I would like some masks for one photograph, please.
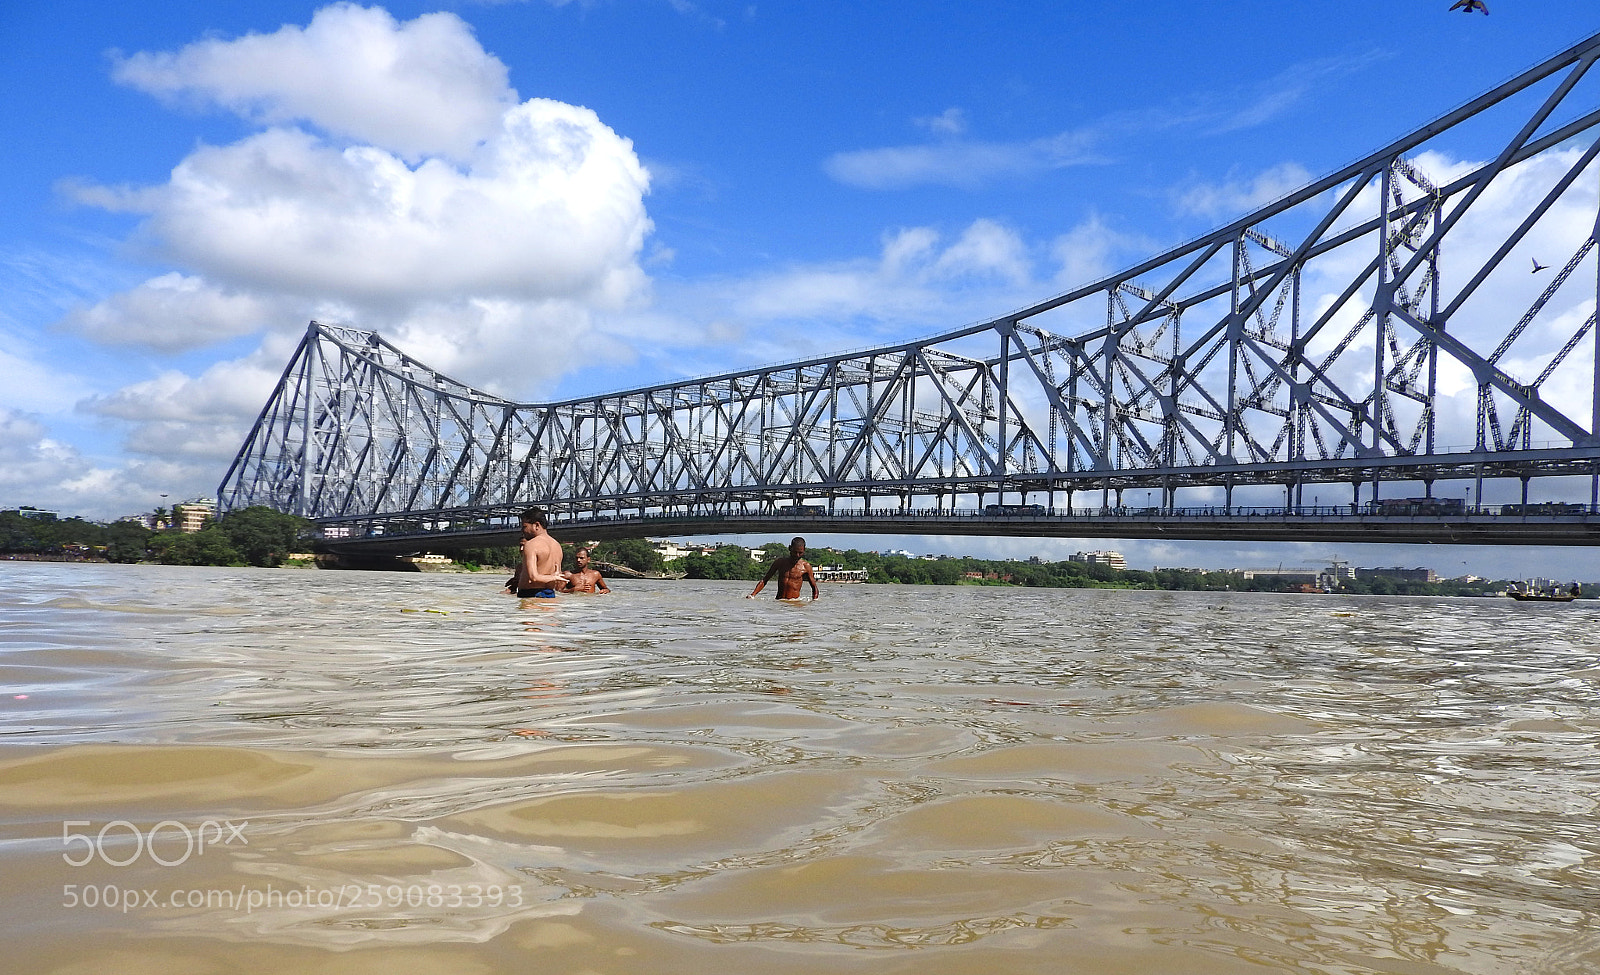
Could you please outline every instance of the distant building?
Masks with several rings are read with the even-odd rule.
[[[1390,567],[1381,568],[1356,568],[1355,573],[1356,579],[1369,579],[1386,578],[1405,581],[1415,581],[1431,583],[1438,581],[1438,577],[1433,569],[1420,567],[1414,568]]]
[[[1291,584],[1321,586],[1324,582],[1323,573],[1316,569],[1298,568],[1277,568],[1273,569],[1245,569],[1240,572],[1245,580],[1268,578]]]
[[[1096,551],[1092,552],[1079,552],[1069,557],[1069,561],[1095,565],[1104,565],[1119,570],[1125,571],[1127,567],[1125,559],[1121,553],[1113,551]]]
[[[207,521],[215,517],[216,511],[216,500],[201,498],[183,502],[179,505],[174,505],[173,514],[174,525],[178,530],[191,533],[200,531]]]
[[[862,583],[866,582],[868,577],[868,569],[851,569],[841,566],[823,565],[813,567],[814,578],[819,582]]]
[[[40,509],[33,506],[22,506],[11,510],[21,517],[46,521],[55,521],[58,517],[58,513],[52,510]]]
[[[980,581],[993,581],[1012,582],[1014,578],[1012,575],[1008,574],[997,573],[992,571],[968,571],[963,574],[963,578],[967,580]]]
[[[651,542],[652,546],[663,560],[672,560],[686,557],[692,550],[672,540]]]

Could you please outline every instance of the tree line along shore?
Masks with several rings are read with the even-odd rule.
[[[256,505],[229,513],[197,531],[152,530],[134,521],[99,523],[74,517],[50,520],[26,517],[14,511],[0,512],[0,558],[34,558],[66,561],[153,562],[162,564],[279,567],[294,553],[305,550],[310,521]],[[847,549],[813,548],[807,554],[812,564],[866,571],[866,583],[1003,586],[1043,588],[1112,588],[1158,590],[1300,592],[1303,587],[1274,577],[1247,578],[1241,571],[1170,568],[1147,571],[1076,562],[1023,562],[965,558],[923,559]],[[592,545],[591,558],[644,575],[744,581],[759,580],[772,562],[788,551],[782,543],[767,543],[755,557],[742,545],[730,545],[668,561],[642,538]],[[1432,582],[1381,577],[1341,580],[1340,593],[1388,595],[1493,596],[1517,585],[1513,580],[1443,580]],[[507,571],[518,559],[517,547],[442,550],[463,568]],[[564,566],[572,569],[577,544],[563,543]],[[1586,599],[1600,593],[1600,583],[1583,583]]]

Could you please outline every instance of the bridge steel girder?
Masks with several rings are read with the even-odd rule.
[[[851,521],[877,499],[954,508],[958,497],[1161,488],[1167,506],[1175,488],[1320,484],[1419,481],[1496,478],[1600,477],[1600,360],[1595,339],[1600,263],[1600,33],[1397,141],[1213,232],[1115,274],[989,321],[913,342],[552,403],[514,403],[441,375],[371,332],[313,321],[218,489],[223,511],[260,503],[326,523],[425,534],[441,522],[492,521],[533,503],[586,524],[602,516],[637,526],[698,511],[769,516],[785,505],[815,506]],[[1475,145],[1492,144],[1487,163],[1460,163],[1450,136],[1468,129]],[[1538,278],[1511,263],[1532,256]]]

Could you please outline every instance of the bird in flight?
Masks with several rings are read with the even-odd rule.
[[[1486,15],[1490,12],[1485,0],[1458,0],[1450,9],[1452,11],[1459,9],[1469,14],[1475,10],[1479,10]]]
[[[1530,273],[1537,273],[1547,268],[1548,266],[1539,264],[1536,259],[1531,259],[1533,267]]]

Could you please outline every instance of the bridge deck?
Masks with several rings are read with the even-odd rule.
[[[628,538],[731,534],[878,534],[1085,538],[1152,538],[1187,540],[1465,544],[1600,545],[1600,512],[1592,508],[1565,514],[1507,514],[1489,510],[1447,515],[1392,515],[1349,512],[1349,506],[1289,510],[1265,508],[1203,508],[1174,510],[1130,509],[1030,515],[992,515],[973,510],[899,510],[853,511],[811,515],[737,513],[733,512],[584,518],[551,523],[551,533],[569,540],[600,541]],[[435,530],[398,532],[382,527],[372,534],[325,536],[318,543],[327,551],[348,554],[404,554],[416,551],[512,545],[520,535],[514,523],[441,527]]]

